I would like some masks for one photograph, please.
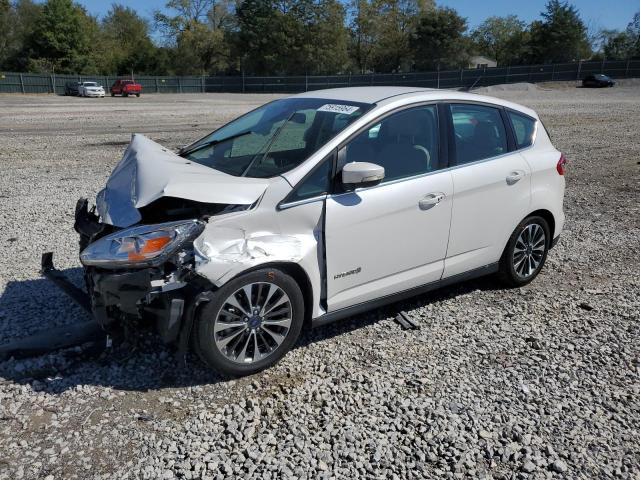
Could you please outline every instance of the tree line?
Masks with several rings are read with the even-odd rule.
[[[625,30],[590,31],[576,7],[563,0],[549,0],[539,18],[528,24],[513,15],[503,17],[491,16],[471,31],[466,20],[455,9],[437,6],[434,0],[230,0],[168,0],[164,9],[155,12],[152,20],[144,19],[134,9],[113,3],[107,15],[98,19],[72,0],[46,0],[43,4],[30,0],[0,0],[0,71],[112,74],[198,75],[221,74],[275,75],[408,72],[467,67],[470,56],[481,55],[493,58],[501,65],[569,62],[584,59],[622,59],[640,57],[640,12],[636,13]]]

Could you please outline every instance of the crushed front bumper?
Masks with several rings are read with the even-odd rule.
[[[53,282],[93,316],[100,326],[108,332],[119,330],[129,330],[154,324],[164,343],[178,342],[180,346],[186,349],[187,343],[182,339],[185,328],[189,334],[195,311],[194,306],[206,300],[213,287],[207,280],[196,274],[192,266],[191,255],[180,255],[170,259],[162,266],[133,269],[112,269],[84,266],[84,276],[86,292],[73,284],[59,271],[54,268],[52,253],[45,253],[42,258],[42,274]],[[76,207],[74,227],[80,236],[79,246],[81,251],[89,244],[114,231],[114,227],[100,223],[95,211],[89,210],[86,199],[80,199]]]
[[[67,279],[65,275],[54,267],[52,251],[42,255],[41,273],[63,291],[94,318],[105,331],[112,332],[122,327],[155,323],[157,330],[164,342],[169,343],[177,341],[184,318],[185,307],[199,294],[192,286],[184,284],[177,288],[166,291],[167,280],[160,277],[160,272],[149,269],[126,271],[111,271],[85,268],[85,279],[89,288],[87,293]]]

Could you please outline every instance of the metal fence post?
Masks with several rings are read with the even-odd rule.
[[[437,75],[437,87],[439,90],[440,86],[440,67],[438,64]]]
[[[582,60],[579,60],[578,65],[577,73],[576,78],[577,83],[580,79],[581,68]]]
[[[181,77],[177,77],[178,85],[178,92],[181,93],[182,93]]]
[[[552,65],[551,81],[555,80],[554,79],[555,73],[555,64]]]
[[[245,93],[245,73],[243,68],[242,75],[242,92]]]
[[[204,75],[202,75],[201,80],[201,92],[204,93],[205,93],[205,84],[204,77],[205,79]]]
[[[50,75],[51,93],[55,94],[55,87],[54,76],[52,75]]]
[[[21,91],[24,95],[25,91],[24,84],[23,75],[24,74],[20,73],[19,77],[20,79]]]
[[[158,79],[156,76],[155,81],[155,93],[159,93],[159,90]]]
[[[507,66],[506,83],[510,83],[510,65]]]
[[[601,68],[601,73],[604,73],[605,59],[605,58],[602,59]]]
[[[625,77],[628,77],[630,63],[630,59],[627,59],[625,73]]]
[[[309,74],[305,73],[305,92],[309,91],[308,90],[308,75]]]

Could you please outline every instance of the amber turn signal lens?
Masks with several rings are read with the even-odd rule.
[[[128,254],[128,260],[143,260],[147,258],[148,254],[156,253],[160,251],[171,241],[171,237],[168,235],[165,235],[145,240],[144,243],[139,251],[130,251]]]

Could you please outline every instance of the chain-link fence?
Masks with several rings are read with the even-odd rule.
[[[379,86],[398,85],[435,88],[464,88],[521,82],[569,81],[581,79],[590,74],[606,74],[615,79],[640,77],[640,60],[577,62],[573,63],[465,69],[415,73],[369,74],[357,74],[322,76],[270,76],[266,77],[244,76],[136,76],[135,80],[142,85],[144,93],[188,93],[219,92],[242,93],[292,93],[329,88],[356,86]],[[0,93],[65,93],[65,82],[95,81],[108,89],[118,78],[129,78],[125,76],[68,75],[0,72]]]

